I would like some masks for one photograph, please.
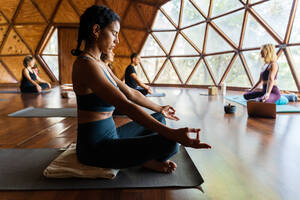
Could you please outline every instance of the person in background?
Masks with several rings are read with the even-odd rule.
[[[249,92],[248,92],[243,95],[246,100],[262,102],[271,103],[275,103],[280,97],[280,91],[277,85],[278,66],[277,61],[276,63],[277,57],[275,51],[275,46],[272,44],[266,44],[261,47],[261,56],[263,59],[265,64],[259,78],[258,82],[251,88]],[[254,91],[255,89],[261,85],[263,83],[263,87],[261,91]]]
[[[51,88],[51,84],[40,78],[36,70],[37,67],[35,63],[35,59],[31,56],[26,56],[23,61],[24,68],[22,71],[22,78],[20,88],[21,92],[26,93],[28,92],[35,93],[41,92],[42,90],[49,89]]]
[[[130,56],[131,60],[131,64],[126,68],[125,75],[125,83],[130,87],[137,90],[143,94],[143,95],[152,94],[152,91],[150,87],[142,82],[137,76],[135,68],[139,63],[140,65],[140,56],[136,53],[134,53]]]

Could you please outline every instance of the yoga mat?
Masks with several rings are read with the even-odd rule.
[[[22,93],[21,91],[17,90],[4,90],[0,91],[0,93]],[[40,92],[35,94],[43,93],[47,93],[51,91],[52,90],[43,90]],[[25,93],[22,94],[26,94],[29,92]],[[30,93],[28,94],[32,94],[34,93]]]
[[[164,97],[165,95],[165,93],[151,93],[153,94],[148,94],[145,96],[150,97]]]
[[[24,109],[23,109],[7,115],[10,117],[76,117],[77,115],[77,108],[39,108],[29,107]]]
[[[0,101],[7,101],[7,99],[0,99]]]
[[[50,179],[43,176],[43,171],[50,163],[54,159],[63,151],[56,149],[0,149],[0,190],[55,190],[78,189],[95,189],[140,188],[151,188],[174,187],[187,188],[200,186],[204,182],[200,174],[183,146],[180,150],[172,159],[178,164],[177,169],[174,173],[168,174],[155,172],[139,167],[124,169],[120,170],[116,178],[112,180],[100,179],[80,179],[76,178],[62,179]]]
[[[279,113],[300,113],[300,107],[297,107],[289,105],[276,105],[276,112]],[[245,106],[247,105],[247,101],[242,97],[244,96],[238,95],[234,96],[225,96],[224,98],[233,102],[238,103]]]

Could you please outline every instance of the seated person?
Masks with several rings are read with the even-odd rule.
[[[80,26],[78,32],[78,41],[76,49],[71,50],[74,56],[78,56],[73,66],[72,78],[73,88],[75,92],[77,101],[77,122],[78,122],[76,151],[79,162],[84,164],[98,167],[119,169],[137,166],[142,166],[148,169],[166,173],[170,173],[176,170],[177,164],[169,159],[178,152],[178,143],[187,146],[200,149],[205,148],[210,148],[210,145],[200,142],[200,129],[194,128],[180,128],[176,129],[166,126],[166,118],[178,120],[175,114],[175,109],[168,105],[161,106],[151,101],[135,89],[130,88],[116,77],[111,70],[100,58],[102,53],[110,54],[119,42],[118,36],[120,29],[120,20],[117,14],[107,7],[97,5],[93,5],[86,10],[80,17]],[[116,128],[112,115],[115,108],[130,117],[133,121],[126,124],[120,127]],[[150,115],[141,108],[145,107],[154,111],[154,114]],[[196,139],[191,138],[189,135],[190,131],[196,133]],[[83,40],[85,45],[83,51],[79,50]]]
[[[140,58],[138,54],[137,53],[133,53],[130,58],[131,58],[131,64],[126,68],[125,75],[125,82],[128,86],[137,90],[141,92],[143,95],[152,94],[152,92],[150,86],[147,85],[142,82],[137,76],[136,71],[134,67],[140,64]]]
[[[259,78],[258,82],[251,88],[249,92],[248,92],[243,95],[246,100],[259,101],[257,102],[275,103],[280,97],[280,91],[277,85],[278,65],[276,61],[275,47],[271,44],[267,44],[262,46],[261,51],[261,56],[263,59],[265,64]],[[260,91],[254,91],[259,85],[263,84],[263,89]]]
[[[23,64],[25,68],[22,71],[22,78],[20,87],[21,91],[22,92],[27,93],[25,92],[30,92],[37,93],[42,91],[43,90],[51,88],[51,84],[45,81],[39,77],[35,69],[38,67],[35,64],[35,59],[31,56],[26,56],[23,61]]]

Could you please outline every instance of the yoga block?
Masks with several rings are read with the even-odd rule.
[[[218,94],[218,88],[214,86],[210,86],[209,88],[208,86],[208,95],[215,96],[219,95]]]

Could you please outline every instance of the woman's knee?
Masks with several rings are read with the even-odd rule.
[[[158,160],[164,161],[168,159],[174,155],[179,151],[179,144],[176,142],[170,140],[166,142],[161,150],[161,155],[164,155]]]
[[[166,124],[166,122],[165,118],[162,113],[157,112],[157,113],[150,114],[154,117],[154,118],[164,124]]]

